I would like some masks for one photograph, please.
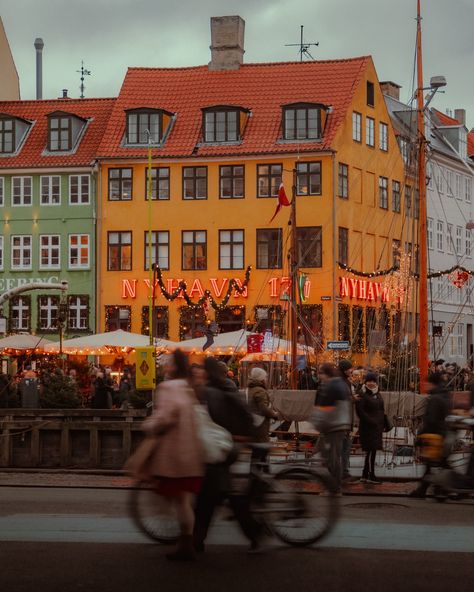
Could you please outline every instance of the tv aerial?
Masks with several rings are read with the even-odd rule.
[[[304,56],[312,60],[316,59],[311,55],[309,49],[312,46],[319,46],[319,42],[314,42],[308,43],[304,42],[303,29],[304,31],[304,25],[300,25],[300,43],[292,44],[285,44],[285,46],[294,47],[299,47],[298,52],[300,56],[300,61],[303,61],[303,56]]]

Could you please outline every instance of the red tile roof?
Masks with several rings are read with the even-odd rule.
[[[439,121],[440,125],[445,126],[456,125],[460,125],[460,122],[456,119],[441,112],[436,109],[432,109],[432,110]]]
[[[472,131],[468,133],[467,138],[467,153],[469,157],[474,156],[474,132]]]
[[[89,166],[96,157],[97,150],[100,143],[115,100],[107,98],[105,99],[64,99],[20,101],[0,101],[0,114],[6,114],[35,122],[34,123],[20,151],[16,155],[0,157],[0,169],[4,168],[29,167],[33,168],[48,167]],[[74,153],[52,155],[44,154],[47,144],[48,121],[47,115],[56,111],[63,111],[89,120],[89,124]]]
[[[183,68],[129,68],[108,124],[106,133],[99,149],[99,157],[145,157],[146,148],[127,148],[121,146],[125,130],[125,110],[134,108],[149,107],[166,110],[178,114],[170,134],[161,148],[153,149],[154,157],[187,157],[258,154],[324,150],[329,148],[367,66],[371,60],[370,56],[343,60],[250,64],[244,64],[238,70],[212,71],[206,66]],[[297,102],[320,103],[333,106],[321,143],[297,143],[281,142],[281,105]],[[242,142],[237,145],[200,145],[202,113],[201,109],[216,105],[232,105],[250,109],[252,114],[246,127]]]

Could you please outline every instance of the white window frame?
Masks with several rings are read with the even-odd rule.
[[[444,221],[438,220],[437,223],[437,249],[440,253],[444,251]]]
[[[244,269],[244,259],[245,231],[242,229],[233,229],[229,230],[225,229],[223,230],[219,230],[219,270]],[[228,233],[226,241],[225,239],[225,233]]]
[[[462,194],[461,181],[462,177],[459,173],[455,173],[455,195],[456,199],[462,199]]]
[[[49,331],[56,330],[58,322],[59,306],[58,297],[52,296],[43,296],[38,299],[38,326],[41,331]],[[41,323],[42,318],[41,313],[42,311],[46,311],[46,326],[43,326]],[[40,298],[46,298],[47,300],[46,305],[41,305],[41,301]],[[56,324],[53,324],[54,317],[53,312],[57,310],[56,319]]]
[[[90,175],[86,174],[79,174],[75,175],[69,175],[69,205],[75,206],[80,205],[90,205],[91,187],[91,182]],[[78,192],[78,201],[76,202],[72,201],[72,180],[75,176],[77,178]],[[82,182],[83,178],[87,178],[87,196],[84,195],[82,189]]]
[[[52,175],[50,176],[40,176],[40,206],[61,206],[61,177],[58,175]],[[53,183],[56,178],[59,188],[59,201],[54,203],[53,198]],[[43,180],[48,180],[48,194],[44,200],[43,187]]]
[[[73,295],[68,298],[68,318],[67,322],[69,331],[81,331],[88,330],[89,326],[89,319],[87,314],[83,320],[84,322],[84,326],[81,326],[81,311],[88,311],[89,305],[89,301],[85,304],[81,304],[81,299],[87,299],[87,296],[79,296]],[[74,324],[70,321],[74,318],[75,322]]]
[[[61,235],[55,234],[50,235],[40,235],[39,248],[39,269],[61,269]],[[42,256],[43,250],[46,250],[48,258],[48,263],[44,264],[42,261]],[[57,251],[57,255],[58,263],[52,263],[55,251]],[[57,245],[53,245],[51,241],[55,238],[59,239]],[[43,239],[46,239],[47,244],[43,245]]]
[[[379,125],[379,146],[382,151],[388,151],[388,124],[384,123],[385,122],[380,122]]]
[[[91,247],[90,234],[70,234],[68,238],[68,268],[72,270],[86,269],[90,268]],[[87,251],[88,249],[87,263],[83,264],[82,265],[80,261],[81,257],[80,253],[81,245],[81,240],[83,237],[87,237]],[[72,249],[79,249],[77,256],[78,263],[72,263]],[[72,242],[73,237],[78,237],[78,245],[73,247]]]
[[[429,218],[427,218],[427,243],[428,249],[432,250],[433,248],[433,219]]]
[[[11,304],[11,312],[12,314],[13,310],[18,310],[19,313],[18,318],[18,326],[13,328],[14,331],[26,331],[30,328],[31,310],[31,301],[26,299],[20,295],[18,298],[18,304]],[[23,306],[24,302],[29,304],[27,306]],[[26,311],[26,316],[22,314]],[[12,320],[13,322],[13,315],[11,314]]]
[[[438,192],[440,194],[444,194],[444,173],[443,168],[439,164],[437,168]]]
[[[375,147],[375,119],[371,117],[366,116],[366,145],[370,147]]]
[[[446,192],[449,198],[454,196],[453,187],[453,171],[449,169],[446,169],[446,183],[447,187]]]
[[[12,207],[28,207],[32,206],[33,200],[33,181],[31,176],[15,176],[11,178],[11,203]],[[20,203],[15,203],[15,183],[16,179],[20,181]],[[29,202],[25,202],[25,183],[28,179],[30,185],[29,190]]]
[[[0,270],[3,270],[4,268],[4,236],[2,235],[0,235]]]
[[[467,203],[471,203],[472,197],[472,179],[469,177],[465,177],[465,200]]]
[[[354,141],[361,143],[362,141],[362,114],[358,112],[354,111],[352,115],[352,137]]]
[[[464,323],[458,323],[457,326],[457,330],[456,332],[458,356],[462,356],[464,352]]]
[[[11,270],[32,270],[32,235],[11,235]],[[19,249],[20,255],[20,263],[15,265],[14,260],[14,253],[15,249]],[[14,242],[18,237],[20,240],[20,245],[14,247]],[[24,261],[26,260],[25,254],[29,254],[29,264],[25,265]],[[28,242],[30,244],[24,244]]]
[[[453,235],[453,225],[448,223],[447,226],[447,253],[450,254],[454,254],[454,243],[452,235]]]
[[[458,255],[462,255],[462,227],[457,225],[456,230],[456,244],[455,242],[456,250],[456,254]]]
[[[471,230],[466,228],[465,233],[465,255],[468,259],[472,257],[472,251],[471,246],[472,248],[471,237]]]
[[[4,206],[5,198],[5,181],[4,177],[0,177],[0,207]]]

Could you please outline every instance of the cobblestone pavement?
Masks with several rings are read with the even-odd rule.
[[[126,475],[114,472],[108,474],[98,473],[47,471],[35,471],[31,470],[22,472],[16,471],[0,471],[0,486],[25,487],[68,487],[79,488],[83,487],[90,488],[128,488],[133,485],[133,480]],[[415,481],[385,481],[379,484],[366,484],[355,482],[344,484],[343,493],[349,495],[407,495],[417,486]]]

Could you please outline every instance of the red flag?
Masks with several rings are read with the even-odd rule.
[[[290,203],[286,195],[286,194],[283,183],[281,183],[279,187],[277,202],[277,206],[274,214],[272,218],[269,223],[271,223],[274,219],[280,210],[283,206],[288,206],[291,204]]]

